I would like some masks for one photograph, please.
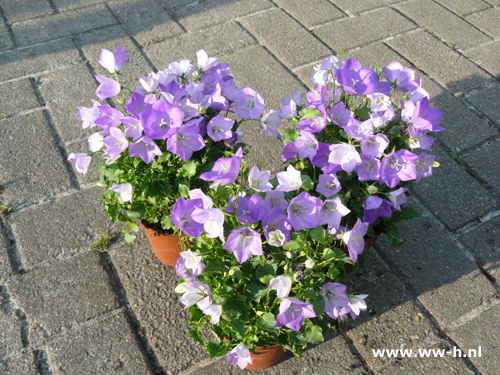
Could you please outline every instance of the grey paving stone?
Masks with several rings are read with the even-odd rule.
[[[337,5],[337,6],[351,15],[352,15],[369,10],[400,2],[402,0],[358,0],[354,1],[348,0],[334,0],[331,2]]]
[[[22,353],[15,356],[0,358],[0,373],[3,375],[38,375],[39,373],[36,367],[34,358],[32,350],[26,349]]]
[[[85,176],[78,172],[76,170],[74,163],[70,163],[75,173],[77,179],[80,185],[85,184],[98,182],[100,180],[99,163],[106,161],[99,155],[94,155],[86,173]],[[68,155],[71,153],[84,153],[89,152],[88,141],[84,140],[85,141],[76,142],[65,146]],[[92,131],[97,132],[103,128],[94,127]]]
[[[182,34],[185,31],[180,27],[178,23],[171,18],[165,9],[153,0],[130,0],[124,1],[120,0],[118,1],[110,2],[109,5],[117,14],[124,24],[131,32],[136,40],[142,45],[157,42],[176,35]]]
[[[461,244],[474,255],[475,258],[487,272],[489,272],[499,283],[500,279],[500,218],[497,218],[485,223],[468,233],[461,235],[458,239]]]
[[[310,0],[306,2],[299,0],[278,0],[274,2],[284,9],[306,26],[309,27],[345,17],[345,14],[326,0]]]
[[[106,374],[132,374],[137,375],[154,374],[148,366],[136,336],[130,326],[124,313],[120,313],[109,318],[87,326],[80,330],[50,344],[50,357],[53,367],[61,374],[93,374],[97,375]]]
[[[59,69],[75,64],[81,61],[78,51],[69,38],[45,43],[28,48],[9,51],[0,53],[0,65],[3,67],[0,70],[0,81],[3,81],[34,74],[34,73]]]
[[[251,45],[255,44],[254,39],[244,30],[240,26],[233,22],[228,22],[220,25],[208,28],[196,33],[182,34],[159,43],[146,46],[144,49],[147,55],[159,70],[167,68],[170,62],[177,61],[184,59],[190,59],[192,63],[196,63],[196,52],[203,48],[209,56],[217,57],[224,53],[229,53]]]
[[[464,160],[481,179],[485,180],[494,189],[498,192],[500,189],[500,151],[498,148],[500,144],[498,140],[489,145],[473,152],[464,157]]]
[[[72,187],[71,179],[65,162],[59,150],[51,129],[41,110],[22,116],[18,116],[0,121],[0,160],[8,160],[8,163],[0,163],[0,178],[5,186],[3,195],[5,204],[15,206],[28,202],[36,203],[48,197],[65,191]]]
[[[112,228],[107,214],[101,207],[103,188],[91,188],[31,209],[12,214],[9,220],[15,235],[20,254],[25,268],[31,268],[44,261],[56,259],[64,259],[79,253],[86,252],[101,235],[105,233],[116,234],[116,227]]]
[[[421,26],[430,30],[434,34],[449,43],[456,44],[456,48],[464,50],[491,40],[488,36],[484,34],[466,22],[464,20],[443,7],[430,0],[417,0],[396,5],[407,17],[413,20]]]
[[[286,65],[290,68],[309,63],[328,56],[331,52],[293,19],[280,9],[278,9],[242,18],[240,23],[248,30],[264,45]]]
[[[40,104],[36,96],[32,85],[28,79],[24,79],[6,83],[0,85],[0,101],[2,104],[0,111],[0,118],[40,106]]]
[[[467,354],[470,349],[477,349],[481,345],[481,359],[473,356],[468,357],[483,375],[494,375],[500,373],[500,364],[499,360],[500,356],[500,304],[485,312],[479,316],[460,327],[456,330],[449,333],[450,336]]]
[[[497,62],[500,61],[500,42],[495,43],[489,44],[475,49],[466,51],[465,55],[477,63],[483,68],[500,79],[500,64]]]
[[[385,8],[375,11],[339,21],[314,29],[315,34],[330,46],[337,52],[341,52],[347,49],[362,45],[410,30],[416,28],[416,25],[394,10],[390,8]]]
[[[274,7],[273,3],[268,0],[208,0],[197,3],[195,1],[188,6],[174,8],[174,14],[182,25],[189,31],[197,30],[213,25],[222,23],[228,20],[247,15],[262,10]]]
[[[398,36],[387,42],[391,47],[395,49],[420,69],[427,73],[454,93],[466,92],[486,86],[492,82],[493,78],[469,61],[425,31],[420,30],[404,35]]]
[[[425,216],[420,208],[416,205],[412,205],[422,216],[407,222],[398,223],[399,234],[408,241],[400,247],[391,248],[390,241],[383,237],[377,242],[377,246],[384,257],[395,270],[396,274],[401,275],[404,281],[409,284],[419,299],[432,314],[442,326],[447,326],[480,305],[483,299],[495,294],[495,289],[474,263],[468,259],[461,249],[454,243],[446,232],[437,227],[431,218]]]
[[[0,284],[2,283],[12,275],[12,268],[10,263],[9,254],[9,248],[8,241],[5,235],[2,230],[0,230]]]
[[[94,7],[85,8],[53,15],[33,20],[24,21],[13,24],[12,28],[17,39],[20,45],[25,46],[48,40],[54,39],[74,34],[117,23],[116,19],[112,15],[105,6],[99,5]]]
[[[57,8],[61,11],[65,11],[73,9],[82,7],[86,7],[97,4],[106,2],[104,1],[106,0],[53,0]]]
[[[7,357],[15,355],[23,349],[23,345],[21,333],[22,331],[21,325],[19,320],[16,316],[14,311],[11,310],[7,313],[0,309],[0,371],[2,368],[2,363],[1,361],[2,357]]]
[[[100,100],[95,94],[98,84],[82,61],[80,64],[39,77],[38,82],[39,87],[59,135],[64,142],[79,139],[85,138],[94,133],[97,129],[93,128],[82,129],[82,121],[76,118],[77,110],[76,106],[92,107],[93,104],[91,99]]]
[[[500,104],[498,100],[497,100],[500,94],[500,84],[495,84],[480,91],[476,91],[466,98],[472,105],[478,109],[492,120],[498,124],[500,124]]]
[[[53,10],[48,0],[3,0],[1,4],[6,17],[11,24],[16,22],[38,17],[45,15],[52,14]]]
[[[164,370],[173,374],[192,366],[208,357],[200,346],[191,339],[188,334],[189,325],[187,321],[188,313],[178,300],[178,294],[173,292],[179,281],[174,268],[166,266],[157,259],[145,234],[141,228],[136,240],[130,245],[125,244],[111,250],[110,254],[126,293],[131,307],[141,324],[145,336]]]
[[[463,16],[472,13],[490,8],[488,4],[481,0],[435,0],[439,3],[458,14]]]
[[[474,25],[495,39],[500,38],[500,8],[492,8],[481,12],[475,13],[465,18],[470,22]]]
[[[491,195],[474,179],[461,167],[442,151],[439,146],[434,146],[432,154],[436,156],[436,161],[440,163],[440,168],[433,168],[433,175],[428,178],[424,178],[415,187],[414,192],[423,202],[429,210],[439,217],[450,229],[455,230],[477,217],[481,217],[498,207],[498,201]]]
[[[77,40],[89,62],[98,75],[109,76],[109,72],[95,61],[100,57],[101,48],[109,49],[112,53],[120,46],[124,47],[129,55],[121,75],[120,76],[120,84],[133,90],[140,85],[139,80],[139,75],[143,75],[147,76],[152,70],[152,68],[133,42],[127,35],[121,26],[111,26],[80,35]],[[96,98],[93,93],[91,97]]]
[[[6,50],[10,49],[14,47],[14,45],[9,34],[8,29],[4,22],[0,22],[0,51]]]
[[[66,330],[77,323],[82,323],[118,308],[119,304],[117,295],[99,254],[95,252],[89,252],[64,261],[54,263],[49,268],[41,267],[12,279],[7,284],[8,291],[16,305],[26,314],[30,327],[30,344],[34,347],[46,344],[50,338]]]

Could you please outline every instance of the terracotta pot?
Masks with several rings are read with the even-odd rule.
[[[273,345],[260,348],[256,348],[254,352],[250,354],[252,359],[252,364],[248,364],[245,369],[254,370],[261,370],[276,365],[283,357],[285,353],[284,348],[280,345]]]
[[[376,240],[380,235],[380,232],[373,237],[364,238],[365,242],[365,251],[371,248]],[[344,267],[346,272],[352,272],[354,268],[354,266],[350,264],[345,264]],[[348,249],[345,245],[341,245],[340,247],[344,252],[347,255],[349,255]]]
[[[175,267],[177,259],[180,257],[179,253],[183,251],[180,244],[180,237],[176,234],[166,234],[157,232],[152,229],[148,228],[141,223],[142,227],[144,228],[155,253],[159,260],[164,263],[172,267]]]

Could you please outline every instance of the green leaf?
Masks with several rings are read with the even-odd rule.
[[[228,298],[222,305],[222,309],[223,315],[225,315],[228,319],[229,320],[233,320],[238,318],[245,319],[248,317],[248,313],[245,307],[244,307],[238,302],[231,298]]]
[[[295,141],[300,135],[300,133],[294,129],[290,127],[289,126],[283,133],[283,143],[285,144]]]
[[[295,252],[303,249],[305,245],[305,233],[301,232],[297,232],[299,233],[293,233],[291,237],[291,241],[283,245],[284,250],[293,251]]]
[[[247,288],[249,292],[249,299],[254,300],[260,300],[260,298],[266,295],[268,291],[268,288],[255,285],[256,284],[249,284],[248,283]]]
[[[360,121],[364,121],[370,118],[370,112],[368,108],[367,107],[364,107],[359,109],[354,113],[362,120]]]
[[[237,337],[238,335],[240,339],[243,339],[245,337],[246,331],[245,325],[245,321],[241,319],[233,319],[230,321],[232,326],[236,329],[237,333]]]
[[[313,189],[314,187],[314,183],[310,178],[308,175],[303,175],[301,176],[302,180],[302,186],[301,186],[305,191],[309,191]]]
[[[219,184],[217,188],[217,196],[223,200],[223,201],[227,200],[228,195],[228,191],[227,189],[224,185],[220,184]]]
[[[164,216],[161,221],[161,225],[164,230],[167,230],[172,228],[172,223],[169,217],[168,216]]]
[[[204,346],[205,342],[199,333],[196,329],[192,329],[190,330],[189,331],[189,336],[196,342],[202,346]]]
[[[324,341],[323,332],[321,328],[321,327],[314,325],[311,324],[310,326],[307,326],[304,332],[304,337],[306,341],[311,343],[318,344],[322,343]]]
[[[270,263],[267,263],[258,267],[256,270],[256,276],[262,283],[267,284],[269,283],[270,279],[275,276],[276,268],[271,265]]]
[[[273,327],[276,323],[276,320],[273,314],[269,312],[264,314],[258,319],[257,324],[260,327],[264,329],[269,330],[275,331],[278,329]]]
[[[330,248],[325,248],[323,251],[322,259],[327,260],[333,258],[335,256],[335,252]]]
[[[383,78],[383,71],[379,66],[375,66],[373,70],[375,71],[379,79],[379,80]]]
[[[196,173],[196,169],[198,164],[194,159],[190,159],[188,162],[184,163],[184,164],[181,168],[181,175],[184,177],[189,177],[187,178],[193,177]]]
[[[138,224],[135,222],[129,222],[128,225],[129,229],[131,229],[133,231],[137,232],[139,229]]]
[[[185,185],[180,183],[178,189],[181,196],[186,199],[189,199],[189,188]]]
[[[413,207],[402,207],[400,212],[398,211],[394,214],[394,218],[398,221],[405,220],[411,220],[411,219],[420,217],[419,213],[412,208]]]
[[[224,346],[220,344],[216,344],[212,342],[209,342],[206,348],[207,352],[208,353],[210,358],[213,358],[223,354],[223,348]]]
[[[322,113],[318,110],[314,108],[310,107],[302,110],[303,119],[304,118],[309,119],[313,119],[317,117],[322,115]]]
[[[401,245],[405,243],[406,241],[405,239],[401,238],[397,237],[399,238],[394,238],[391,245],[392,247],[396,247]]]
[[[301,346],[307,343],[306,339],[305,338],[301,332],[293,331],[289,331],[288,333],[291,341],[296,343]]]
[[[222,261],[218,258],[212,258],[206,267],[203,272],[204,274],[208,274],[216,272],[226,272],[227,268]]]
[[[326,236],[326,230],[321,226],[320,226],[311,230],[310,233],[312,239],[317,242],[323,240]]]
[[[135,207],[131,210],[127,210],[126,212],[127,216],[134,220],[139,220],[145,217],[146,211],[144,206],[139,206],[141,207]]]
[[[132,234],[129,233],[126,228],[122,228],[122,236],[124,239],[126,243],[130,243],[136,239],[136,236]]]
[[[327,276],[331,279],[333,280],[338,276],[339,272],[338,268],[335,265],[331,265],[327,273]]]
[[[316,316],[322,316],[320,315],[324,312],[325,306],[325,302],[323,297],[321,297],[315,300],[311,301],[310,301],[316,314]]]
[[[391,223],[388,228],[388,230],[386,233],[389,237],[395,239],[399,237],[399,231],[397,227],[394,223]]]
[[[200,309],[195,305],[192,306],[188,308],[188,310],[191,315],[192,316],[188,319],[193,322],[198,322],[204,315]]]

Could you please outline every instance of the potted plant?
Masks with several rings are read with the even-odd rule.
[[[270,171],[260,171],[256,165],[249,171],[237,156],[218,160],[213,171],[200,175],[201,179],[213,181],[212,188],[194,199],[179,198],[173,208],[171,220],[178,230],[191,237],[192,244],[177,261],[176,272],[182,279],[175,291],[182,293],[180,300],[190,312],[190,336],[207,350],[210,357],[226,354],[229,363],[236,363],[242,368],[259,369],[262,365],[253,366],[259,348],[274,348],[278,345],[300,356],[307,343],[321,343],[328,328],[340,317],[349,315],[354,319],[366,308],[365,295],[346,294],[347,286],[339,282],[348,265],[360,267],[366,246],[365,237],[372,239],[382,232],[393,238],[393,247],[402,243],[395,222],[419,216],[413,209],[403,206],[409,185],[431,175],[435,157],[426,153],[414,154],[414,149],[430,150],[433,141],[425,132],[444,130],[438,125],[442,114],[429,106],[429,96],[411,70],[393,62],[383,69],[365,69],[354,58],[343,63],[332,56],[324,60],[312,76],[315,89],[306,94],[306,104],[302,103],[304,95],[297,92],[282,101],[283,107],[262,117],[261,124],[269,135],[279,136],[276,130],[283,119],[297,126],[299,131],[291,127],[284,131],[282,160],[290,164],[270,180]],[[217,171],[229,169],[233,171],[231,178],[219,179]],[[200,334],[207,325],[217,340],[212,341]],[[391,93],[401,92],[404,99],[398,103],[391,100]],[[276,357],[268,366],[280,360]]]
[[[95,93],[100,101],[93,100],[92,108],[79,107],[77,116],[82,122],[82,128],[95,128],[100,130],[89,137],[89,153],[69,154],[68,160],[75,163],[76,170],[84,175],[93,157],[100,158],[100,185],[106,187],[103,206],[113,222],[120,221],[128,224],[121,232],[126,242],[131,242],[136,238],[129,230],[138,231],[138,220],[145,228],[156,252],[162,261],[174,266],[180,250],[178,237],[169,238],[162,233],[172,233],[171,210],[179,195],[189,199],[188,192],[194,197],[199,193],[199,189],[208,189],[211,183],[197,178],[203,173],[211,169],[215,161],[223,156],[234,156],[235,147],[244,146],[239,127],[244,120],[259,118],[264,109],[264,102],[258,93],[247,87],[238,89],[229,73],[229,66],[208,55],[202,50],[197,53],[197,62],[194,66],[187,60],[170,63],[166,69],[140,77],[141,86],[134,90],[122,86],[120,82],[123,66],[129,55],[122,46],[112,53],[103,48],[97,62],[109,71],[109,77],[95,75],[100,84]],[[111,97],[118,103],[115,109],[105,101]],[[160,242],[173,239],[173,245]]]

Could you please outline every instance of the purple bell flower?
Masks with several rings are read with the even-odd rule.
[[[279,310],[280,313],[277,315],[275,327],[277,328],[283,326],[283,325],[295,331],[299,331],[302,325],[304,318],[312,318],[317,317],[310,303],[304,302],[292,297],[287,297],[281,302]]]

